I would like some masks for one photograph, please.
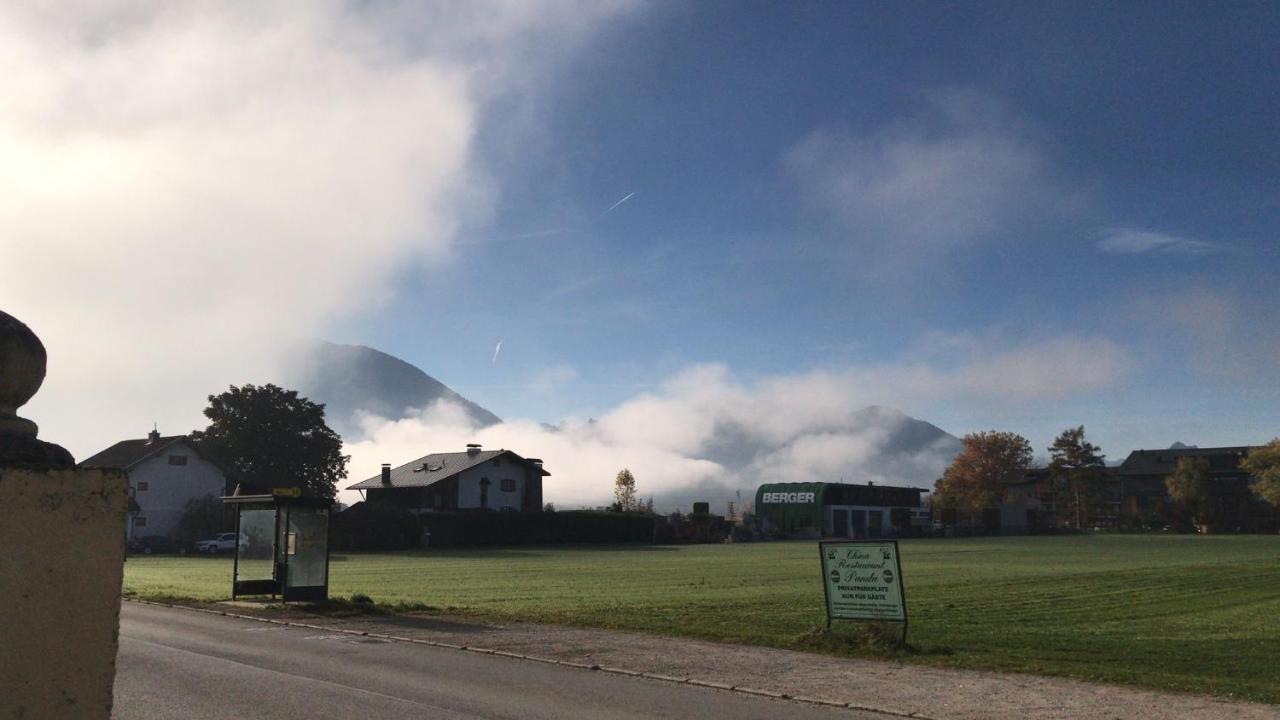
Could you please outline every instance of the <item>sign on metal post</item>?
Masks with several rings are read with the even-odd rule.
[[[903,642],[906,636],[907,613],[897,541],[893,540],[877,541],[825,541],[819,543],[819,547],[829,628],[833,619],[903,622]]]

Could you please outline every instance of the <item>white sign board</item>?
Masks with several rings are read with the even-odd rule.
[[[835,541],[819,543],[828,619],[873,620],[907,622],[906,605],[897,542],[893,540],[878,541]]]

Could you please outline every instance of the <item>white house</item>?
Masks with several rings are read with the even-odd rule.
[[[472,443],[465,452],[432,453],[395,468],[384,463],[381,474],[351,486],[348,490],[359,490],[372,502],[388,502],[419,512],[470,510],[537,512],[542,509],[542,478],[550,475],[537,458],[525,458],[508,449],[486,451]]]
[[[121,441],[81,462],[80,467],[118,468],[128,471],[130,494],[138,506],[127,529],[127,539],[156,535],[170,535],[175,531],[189,501],[207,496],[219,497],[228,493],[227,478],[222,469],[201,454],[186,435],[162,437],[154,430],[144,439]]]

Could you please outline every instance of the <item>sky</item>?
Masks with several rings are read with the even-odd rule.
[[[10,98],[0,110],[0,307],[31,324],[51,349],[49,380],[24,413],[80,458],[120,438],[199,427],[204,395],[288,365],[287,341],[305,336],[372,346],[409,361],[520,428],[604,418],[611,438],[592,447],[603,475],[620,444],[648,449],[622,458],[675,485],[717,476],[704,427],[733,422],[789,453],[820,436],[841,447],[820,470],[833,475],[860,456],[853,438],[830,431],[831,416],[874,404],[897,408],[957,435],[989,428],[1023,433],[1041,455],[1056,433],[1080,423],[1113,460],[1143,446],[1260,444],[1280,433],[1280,323],[1276,323],[1280,185],[1280,11],[1273,3],[1021,3],[495,2],[370,2],[8,5],[0,13],[0,65]],[[417,429],[376,420],[354,451],[353,479],[376,473],[375,457],[474,435],[444,408],[424,409]],[[585,440],[562,448],[561,467],[573,463]],[[538,438],[496,434],[512,446]]]

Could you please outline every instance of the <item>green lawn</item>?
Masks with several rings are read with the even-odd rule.
[[[448,612],[493,619],[510,619],[616,628],[799,649],[859,653],[889,652],[906,662],[1023,671],[1280,702],[1280,536],[1103,536],[1089,536],[902,541],[901,550],[910,616],[909,653],[854,647],[814,635],[825,622],[816,548],[813,542],[702,546],[546,548],[335,555],[331,567],[331,596],[365,593],[380,603],[423,603]],[[125,592],[136,596],[220,599],[229,595],[231,563],[226,558],[134,558],[126,564]]]

